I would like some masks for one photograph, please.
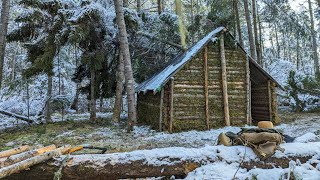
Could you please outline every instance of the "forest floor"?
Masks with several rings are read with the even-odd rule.
[[[240,127],[227,127],[206,131],[191,131],[171,134],[163,132],[158,132],[151,129],[147,126],[136,126],[131,133],[126,133],[126,123],[123,119],[120,124],[113,124],[111,121],[111,114],[98,114],[98,120],[94,122],[88,121],[88,114],[80,115],[69,115],[64,121],[60,121],[58,116],[53,116],[55,123],[50,124],[28,125],[21,125],[15,128],[2,129],[0,136],[0,151],[4,150],[24,144],[39,145],[44,145],[55,144],[59,146],[67,144],[74,145],[89,144],[93,146],[108,148],[107,152],[126,152],[135,150],[171,147],[180,147],[195,148],[202,147],[206,145],[215,145],[218,135],[222,132],[232,131],[236,133],[240,131]],[[296,142],[320,141],[320,113],[286,113],[281,115],[282,123],[274,128],[281,131],[285,134],[293,137],[297,137]],[[99,153],[99,151],[89,150],[85,150],[77,153]],[[2,117],[2,123],[4,124],[6,118]],[[11,118],[9,125],[12,120]]]

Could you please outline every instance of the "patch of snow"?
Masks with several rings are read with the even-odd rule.
[[[299,142],[303,143],[304,142],[308,142],[316,140],[318,138],[320,138],[315,134],[310,132],[308,133],[307,133],[301,136],[296,138],[294,141],[295,142]]]

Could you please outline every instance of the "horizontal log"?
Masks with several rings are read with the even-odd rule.
[[[150,150],[143,150],[130,152],[98,155],[72,155],[62,170],[63,179],[70,180],[98,179],[107,180],[126,178],[169,177],[174,176],[177,178],[184,178],[188,172],[192,171],[199,166],[220,161],[224,161],[230,163],[239,163],[243,156],[242,152],[246,152],[246,157],[242,166],[248,170],[252,169],[256,167],[263,168],[272,168],[276,167],[287,168],[291,160],[299,159],[302,164],[308,161],[312,156],[317,155],[320,151],[320,141],[313,143],[294,143],[282,144],[281,147],[285,149],[285,153],[277,152],[276,155],[264,161],[257,161],[256,156],[251,149],[241,146],[234,146],[230,147],[220,146],[207,146],[200,148],[186,148],[180,147],[166,148],[162,148]],[[66,156],[62,156],[47,163],[43,163],[30,168],[30,170],[20,172],[20,173],[11,175],[8,179],[26,179],[24,180],[35,179],[42,180],[49,179],[53,179],[53,174],[57,171]],[[301,147],[300,154],[292,155],[292,153],[296,151],[296,147]]]
[[[18,154],[22,152],[28,151],[31,147],[29,145],[26,145],[22,146],[15,148],[0,152],[0,158],[8,157],[12,155]]]

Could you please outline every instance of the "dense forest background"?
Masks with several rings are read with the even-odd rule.
[[[56,112],[61,114],[72,113],[85,113],[90,111],[90,100],[97,106],[91,110],[103,112],[112,111],[118,82],[123,80],[119,74],[121,57],[117,19],[113,1],[108,0],[11,0],[2,2],[1,9],[2,18],[8,16],[8,24],[7,41],[4,56],[0,96],[1,100],[0,105],[1,109],[27,116],[39,117],[44,115],[44,109],[50,109],[51,113]],[[176,56],[190,47],[207,33],[220,26],[227,27],[249,53],[267,71],[287,90],[279,91],[281,108],[294,111],[313,111],[319,109],[320,105],[319,99],[320,93],[319,52],[319,30],[320,2],[309,0],[294,1],[282,0],[225,0],[221,1],[213,0],[124,0],[124,16],[128,38],[133,73],[135,82],[140,83],[165,66]],[[126,110],[125,91],[124,96],[123,110]],[[5,7],[9,7],[9,14],[6,15]],[[50,115],[46,119],[50,122]]]

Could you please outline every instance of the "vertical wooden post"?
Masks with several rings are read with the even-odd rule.
[[[159,110],[160,108],[159,121],[159,131],[162,131],[162,126],[163,112],[163,103],[164,93],[164,89],[162,86],[161,90],[160,105]]]
[[[209,118],[209,111],[208,102],[209,104],[208,99],[208,66],[207,51],[207,47],[205,47],[204,50],[203,54],[204,56],[203,55],[204,61],[204,89],[205,105],[205,117],[206,121],[207,129],[210,129]]]
[[[269,116],[271,122],[272,120],[272,97],[271,86],[271,82],[269,79],[267,84],[268,88],[267,86],[268,93],[269,107]]]
[[[247,124],[250,125],[252,124],[251,107],[251,85],[250,74],[249,59],[247,55],[246,60],[246,81],[247,89],[246,87],[247,95],[247,99],[246,97],[247,101]]]
[[[173,120],[173,112],[174,110],[173,105],[174,85],[174,78],[172,77],[170,81],[170,117],[169,128],[169,132],[172,133],[172,129],[173,127],[172,128]]]
[[[224,117],[226,126],[230,126],[230,121],[229,108],[228,101],[227,82],[226,65],[225,51],[224,46],[224,35],[223,33],[220,37],[220,51],[221,59],[222,77],[222,87],[223,93],[224,111]]]

